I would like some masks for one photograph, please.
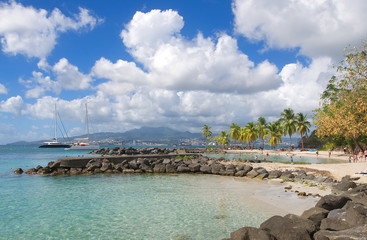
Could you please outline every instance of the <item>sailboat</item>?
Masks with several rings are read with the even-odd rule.
[[[90,137],[89,128],[88,111],[87,104],[85,104],[86,110],[86,119],[87,137],[85,138],[77,138],[75,139],[77,142],[73,144],[70,148],[67,148],[67,150],[95,150],[100,148],[99,144],[97,143],[91,143],[89,140]]]
[[[55,108],[54,125],[54,139],[53,137],[52,141],[46,142],[44,142],[44,144],[38,147],[41,148],[70,148],[70,144],[67,144],[59,142],[57,138],[57,114],[56,105],[55,103]]]

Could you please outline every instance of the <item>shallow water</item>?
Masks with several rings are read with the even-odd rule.
[[[251,226],[258,227],[260,223],[275,214],[284,214],[292,210],[280,208],[258,201],[269,193],[293,202],[297,205],[308,205],[313,204],[314,199],[301,199],[290,193],[284,193],[281,186],[276,186],[263,181],[259,181],[241,178],[207,175],[162,175],[158,174],[126,175],[104,175],[58,176],[16,175],[12,173],[13,169],[19,167],[27,168],[34,167],[39,164],[44,166],[50,161],[64,156],[65,152],[58,150],[41,150],[34,148],[6,147],[0,146],[0,239],[221,239],[229,236],[230,232],[244,226]],[[68,153],[69,156],[84,154],[79,152]]]

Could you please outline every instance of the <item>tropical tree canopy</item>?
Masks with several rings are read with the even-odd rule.
[[[303,137],[303,136],[308,134],[310,131],[311,124],[308,120],[307,118],[307,114],[305,115],[302,113],[298,113],[295,118],[296,118],[296,130],[300,133],[301,137],[302,149],[304,148]]]
[[[212,133],[210,130],[212,129],[207,125],[203,125],[205,126],[202,128],[202,136],[204,136],[206,140],[206,141],[211,137]]]
[[[317,127],[316,135],[320,137],[329,137],[344,136],[351,139],[358,148],[363,149],[363,143],[359,140],[367,135],[367,44],[364,44],[360,47],[356,47],[346,50],[346,54],[344,59],[337,68],[337,75],[332,77],[326,89],[321,96],[320,108],[315,111],[315,116],[314,121]]]
[[[266,121],[264,117],[259,117],[257,122],[256,124],[256,128],[258,135],[258,136],[262,141],[262,147],[264,150],[266,136],[268,131]]]
[[[268,142],[270,146],[274,147],[283,141],[281,139],[282,135],[282,131],[281,126],[279,122],[280,121],[275,121],[277,122],[267,124],[267,131],[268,129],[266,136],[267,137],[269,138],[269,142]]]
[[[288,108],[289,109],[284,109],[284,110],[281,114],[282,118],[281,119],[283,130],[283,132],[284,136],[289,135],[290,139],[290,146],[292,146],[292,141],[291,137],[296,131],[296,121],[294,112],[292,109]]]
[[[233,123],[230,125],[230,129],[228,130],[230,139],[236,142],[238,140],[240,132],[240,127],[237,123]]]

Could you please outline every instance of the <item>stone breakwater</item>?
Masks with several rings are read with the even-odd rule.
[[[45,167],[39,166],[27,170],[26,174],[53,175],[104,174],[173,173],[210,174],[265,179],[279,179],[283,181],[307,183],[311,186],[326,187],[332,188],[333,194],[321,197],[316,206],[306,211],[300,216],[289,214],[285,216],[273,216],[261,224],[259,228],[249,227],[243,227],[231,233],[229,239],[235,240],[240,239],[315,239],[319,240],[330,239],[367,239],[367,184],[356,185],[355,179],[346,176],[340,182],[322,174],[312,174],[302,170],[288,170],[284,171],[276,170],[268,171],[262,167],[256,167],[256,163],[252,161],[241,162],[237,161],[227,161],[223,159],[209,158],[196,153],[178,154],[178,150],[166,150],[168,151],[149,149],[136,151],[117,148],[112,150],[107,149],[99,150],[101,155],[111,154],[106,156],[71,159],[60,159],[48,163]],[[20,174],[24,172],[20,168],[13,172]],[[299,192],[300,196],[307,196],[306,192]]]

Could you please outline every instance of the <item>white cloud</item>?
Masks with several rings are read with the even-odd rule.
[[[17,116],[21,115],[24,109],[24,102],[21,96],[17,95],[19,96],[9,98],[9,99],[0,102],[0,112],[4,112],[13,114]]]
[[[92,78],[88,75],[84,74],[79,71],[77,67],[69,63],[67,59],[63,58],[52,67],[51,67],[46,64],[48,69],[50,69],[52,74],[55,75],[56,80],[52,80],[50,76],[46,76],[41,72],[32,71],[32,78],[28,80],[19,79],[20,83],[24,84],[27,88],[31,89],[26,91],[26,98],[37,98],[44,95],[47,91],[53,92],[57,94],[61,93],[62,89],[73,90],[83,90],[91,87],[90,84],[92,82]]]
[[[342,54],[341,50],[349,45],[359,44],[367,36],[367,15],[364,13],[367,8],[367,1],[363,0],[300,0],[296,1],[290,0],[277,1],[269,0],[235,0],[233,4],[233,11],[235,15],[235,28],[237,32],[253,40],[264,40],[268,47],[275,48],[300,48],[300,53],[312,58],[325,56],[338,57]]]
[[[46,58],[53,49],[56,44],[56,40],[60,32],[61,33],[70,30],[77,30],[81,28],[88,27],[92,29],[101,20],[91,16],[87,9],[79,8],[80,12],[72,18],[64,16],[60,10],[56,8],[50,13],[43,9],[36,9],[32,7],[27,7],[13,1],[8,2],[10,3],[0,3],[0,38],[3,52],[16,55],[17,54],[23,54],[29,57],[34,57],[42,59]]]
[[[7,90],[5,86],[4,85],[0,83],[0,94],[7,94]]]
[[[128,83],[139,84],[150,87],[174,90],[224,92],[231,92],[250,93],[277,88],[281,82],[277,74],[278,70],[276,66],[266,61],[256,65],[243,53],[239,51],[237,43],[235,39],[224,33],[218,34],[217,39],[206,38],[200,33],[192,40],[186,39],[179,34],[183,26],[183,18],[175,11],[170,10],[166,11],[153,10],[147,13],[137,12],[131,21],[121,33],[122,40],[136,60],[142,63],[147,72],[140,70],[134,63],[130,63],[120,60],[114,64],[103,58],[97,61],[93,69],[94,75],[102,78],[111,79],[111,82],[106,82],[101,87],[110,89],[109,93],[124,86]]]

